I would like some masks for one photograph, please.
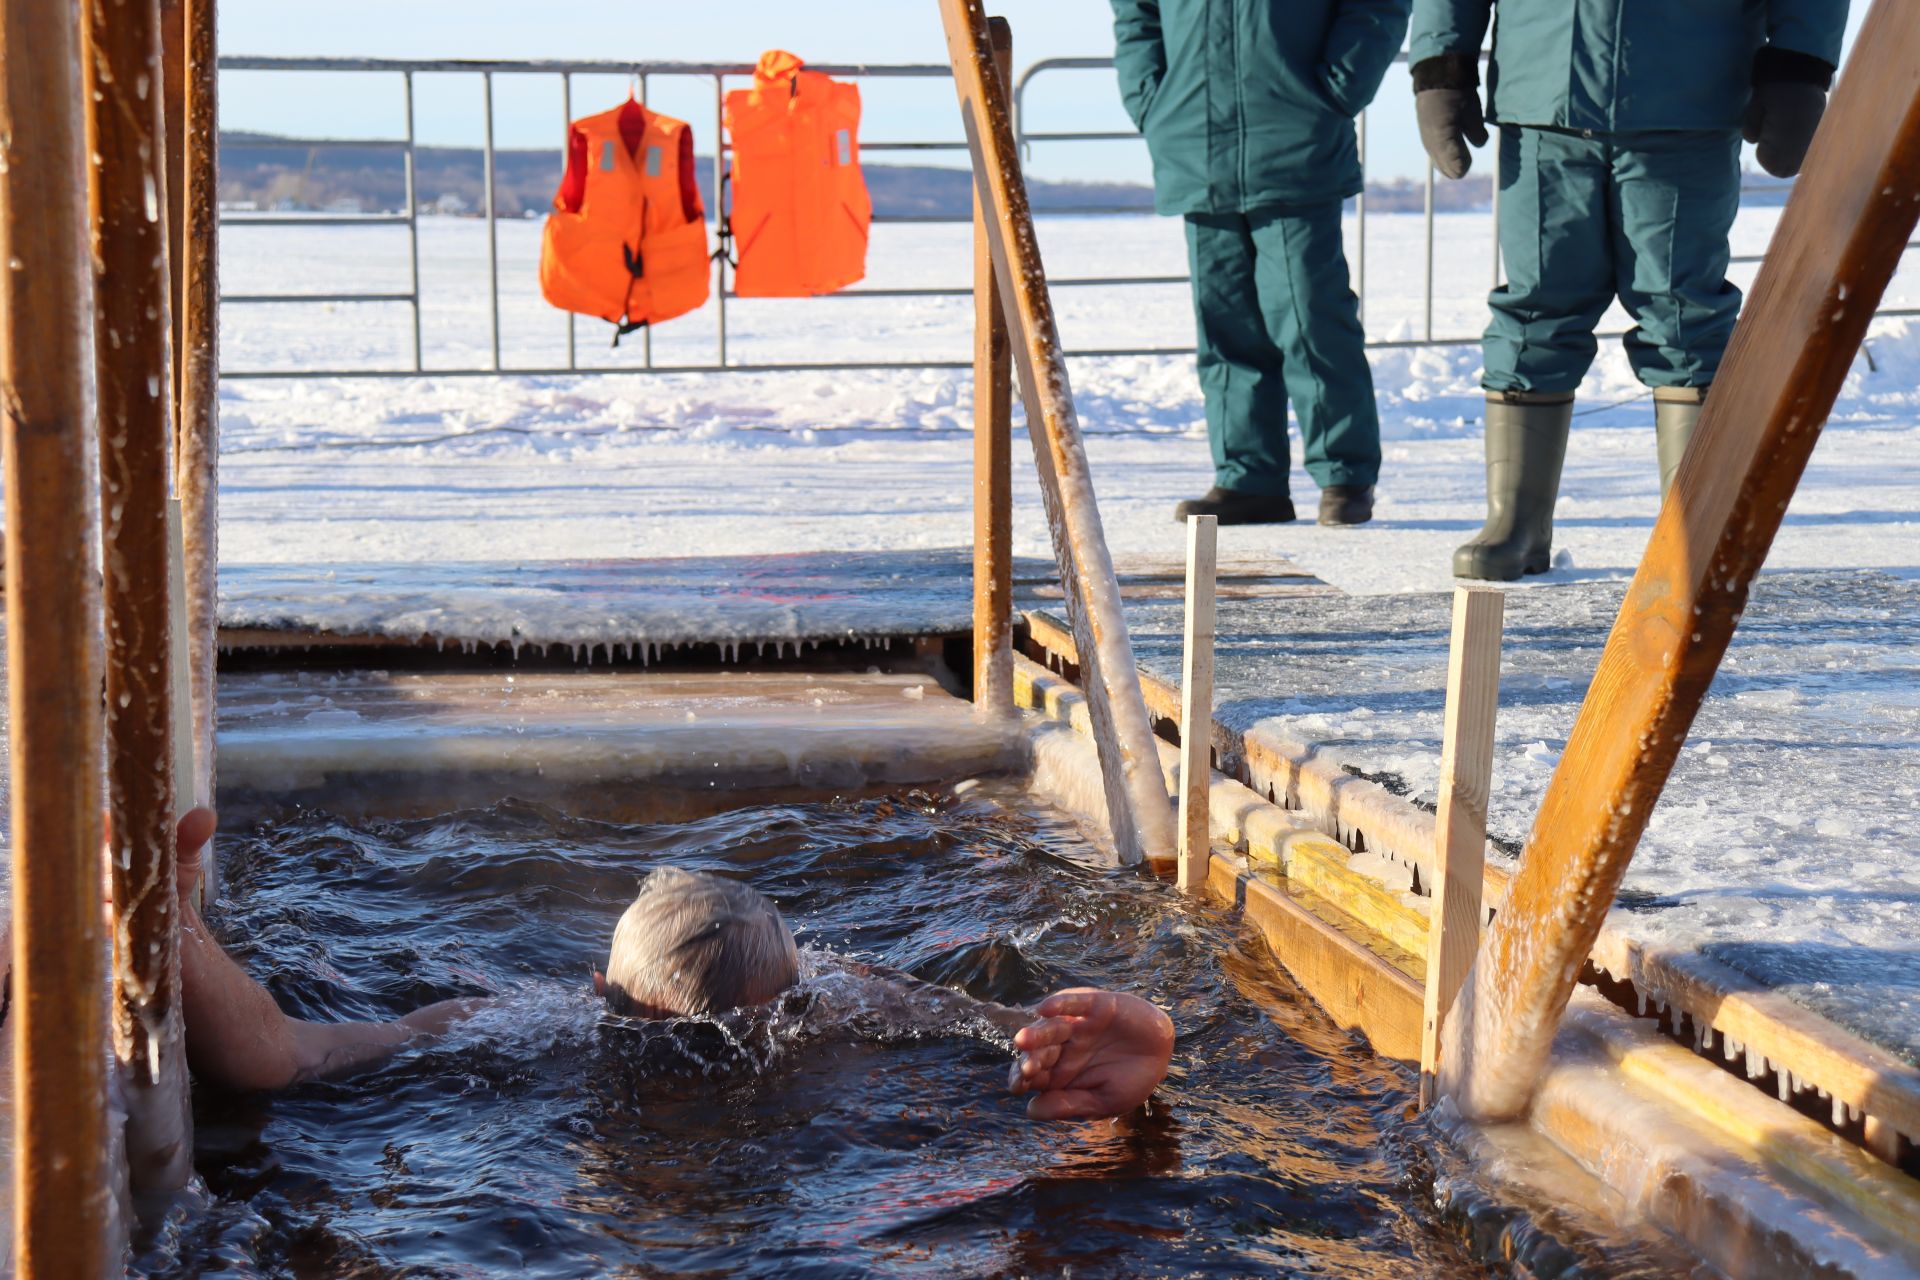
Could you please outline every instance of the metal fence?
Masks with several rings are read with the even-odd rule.
[[[805,362],[737,360],[729,350],[728,301],[733,298],[725,255],[715,256],[713,358],[706,363],[657,363],[650,330],[642,330],[638,361],[629,365],[583,367],[579,364],[576,316],[567,315],[565,365],[508,366],[502,359],[494,94],[496,76],[546,76],[559,78],[564,124],[571,123],[574,76],[630,77],[644,102],[651,83],[670,76],[711,81],[714,106],[713,188],[716,219],[725,217],[729,150],[722,119],[729,80],[751,79],[750,65],[670,62],[426,60],[233,56],[220,59],[222,71],[306,73],[389,73],[403,82],[403,136],[377,139],[285,138],[225,141],[223,148],[391,149],[404,166],[404,208],[400,213],[264,215],[222,212],[221,226],[288,228],[404,225],[409,239],[407,289],[351,293],[249,293],[222,295],[222,305],[294,306],[338,303],[406,305],[411,311],[411,360],[401,368],[222,369],[224,378],[480,376],[584,373],[774,371],[825,369],[968,368],[968,360],[840,360]],[[488,251],[487,310],[491,360],[481,366],[428,366],[423,359],[414,89],[416,75],[478,75],[482,85],[484,206]],[[1017,76],[1013,94],[1015,135],[1024,156],[1034,143],[1141,143],[1135,131],[1031,129],[1025,96],[1035,81],[1051,73],[1112,69],[1111,58],[1049,58],[1032,64]],[[1435,170],[1428,164],[1424,179],[1424,271],[1419,336],[1368,340],[1372,348],[1447,346],[1478,343],[1479,333],[1435,333]],[[946,64],[810,64],[812,69],[843,79],[949,79]],[[1051,277],[1053,289],[1185,285],[1187,275],[1144,275]],[[841,299],[970,297],[971,285],[944,287],[853,287],[823,297]],[[966,153],[968,144],[958,138],[861,141],[862,153]],[[1356,198],[1354,284],[1364,320],[1367,297],[1368,200],[1364,192]],[[1191,346],[1095,346],[1067,351],[1070,357],[1191,355]],[[1498,147],[1492,149],[1491,285],[1500,283]],[[1144,213],[1138,205],[1079,205],[1035,212],[1038,217]],[[967,223],[968,215],[874,215],[874,223]],[[1361,165],[1366,165],[1368,116],[1357,120]],[[1888,308],[1880,316],[1920,316],[1920,308]],[[1734,256],[1735,264],[1758,263],[1762,254]]]

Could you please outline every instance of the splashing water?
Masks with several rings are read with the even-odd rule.
[[[277,1097],[198,1097],[196,1162],[211,1199],[150,1247],[139,1271],[161,1277],[223,1270],[258,1276],[649,1275],[1290,1275],[1355,1277],[1483,1275],[1462,1242],[1485,1234],[1489,1200],[1461,1193],[1472,1180],[1429,1163],[1422,1127],[1407,1124],[1408,1081],[1335,1029],[1222,913],[1182,902],[1146,878],[1114,871],[1070,824],[991,782],[950,795],[738,811],[691,824],[638,827],[586,822],[513,801],[424,821],[354,823],[300,811],[227,842],[228,877],[214,929],[290,1011],[313,1018],[389,1017],[433,999],[487,993],[494,1003],[447,1038],[355,1080],[307,1085]],[[801,984],[765,1010],[653,1023],[614,1016],[591,993],[590,976],[643,872],[663,862],[751,881],[779,904],[803,947]],[[904,1016],[859,965],[880,964],[982,1000],[1024,1005],[1059,987],[1087,983],[1136,990],[1171,1010],[1181,1035],[1170,1078],[1147,1113],[1108,1125],[1032,1125],[1004,1090],[1007,1042],[956,998],[950,1011]]]

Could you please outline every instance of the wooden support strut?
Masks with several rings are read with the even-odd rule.
[[[1217,517],[1210,515],[1189,516],[1182,683],[1177,882],[1181,892],[1204,893],[1209,876],[1212,713],[1216,603],[1215,599]]]
[[[0,8],[0,455],[5,481],[6,596],[13,867],[11,1010],[14,1091],[13,1178],[14,1273],[24,1280],[88,1280],[118,1269],[110,1201],[106,1093],[107,981],[101,896],[101,748],[97,476],[89,388],[89,307],[78,6],[71,0],[7,0]]]
[[[1623,605],[1535,822],[1520,867],[1447,1028],[1441,1082],[1471,1117],[1502,1120],[1522,1114],[1549,1053],[1555,1029],[1700,704],[1712,681],[1815,442],[1920,214],[1920,0],[1875,0],[1782,217],[1689,448]]]
[[[1483,920],[1482,889],[1498,694],[1504,593],[1496,589],[1460,587],[1455,591],[1444,721],[1434,877],[1425,952],[1427,958],[1421,1060],[1420,1103],[1423,1108],[1433,1102],[1442,1025],[1477,953]]]
[[[1014,715],[1012,644],[1012,490],[1011,353],[1003,300],[995,274],[987,224],[988,212],[980,192],[975,190],[973,212],[974,268],[974,448],[973,511],[974,651],[973,696],[977,708],[988,717],[1001,718]],[[992,18],[989,25],[994,59],[1003,87],[1011,83],[1011,31],[1004,18]]]
[[[180,978],[174,867],[174,733],[170,473],[172,406],[168,347],[170,273],[160,200],[164,177],[159,11],[155,0],[87,0],[84,34],[95,280],[95,348],[104,521],[102,529],[111,878],[113,887],[114,1045],[127,1095],[129,1172],[135,1191],[173,1191],[191,1175],[191,1128],[178,993]]]
[[[185,0],[185,113],[182,253],[180,382],[176,480],[182,520],[186,582],[189,673],[194,750],[192,777],[180,779],[178,790],[183,803],[211,804],[214,793],[217,633],[218,491],[219,422],[218,417],[218,156],[216,0]],[[210,876],[215,865],[210,858],[206,862]]]
[[[183,292],[185,257],[183,242],[184,228],[186,117],[185,100],[186,32],[185,0],[160,0],[162,60],[161,84],[165,167],[164,192],[170,280],[170,306],[171,394],[176,445],[181,424],[180,401],[183,383],[182,356],[184,344],[181,326],[185,315]]]
[[[939,0],[979,197],[988,215],[985,226],[1005,311],[1044,503],[1080,658],[1101,762],[1109,824],[1122,862],[1136,865],[1150,856],[1171,858],[1175,847],[1173,810],[1158,764],[1157,752],[1122,611],[1120,593],[1103,532],[1013,134],[1009,94],[996,71],[982,0]]]

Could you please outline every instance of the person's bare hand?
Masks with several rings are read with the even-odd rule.
[[[1009,1073],[1009,1089],[1016,1094],[1034,1094],[1028,1105],[1028,1117],[1038,1120],[1109,1117],[1123,1114],[1143,1104],[1167,1073],[1175,1037],[1172,1021],[1156,1005],[1133,995],[1077,987],[1054,994],[1035,1008],[1039,1019],[1016,1034],[1013,1042],[1020,1055]]]
[[[180,818],[176,830],[176,891],[183,913],[192,911],[200,882],[204,849],[213,836],[217,823],[216,815],[212,809],[202,806],[190,810]],[[183,920],[192,918],[183,914]]]

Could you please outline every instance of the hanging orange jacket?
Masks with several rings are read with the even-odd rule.
[[[736,293],[743,297],[803,297],[833,292],[863,278],[872,206],[859,163],[860,96],[857,87],[804,68],[800,57],[778,50],[764,54],[756,69],[754,86],[727,94],[725,118],[731,138],[731,232],[737,252]]]
[[[613,321],[624,332],[679,316],[703,306],[710,293],[710,259],[703,206],[696,180],[692,131],[686,123],[652,112],[631,99],[615,109],[577,120],[570,126],[567,167],[545,227],[540,270],[542,292],[552,306]]]

